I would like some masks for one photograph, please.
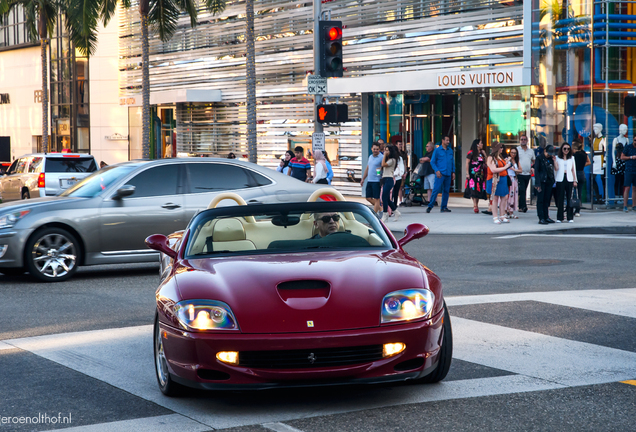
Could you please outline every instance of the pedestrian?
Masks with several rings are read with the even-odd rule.
[[[577,187],[577,182],[575,161],[572,155],[571,145],[566,142],[561,145],[558,155],[555,159],[555,167],[556,195],[557,217],[556,222],[561,223],[564,219],[564,199],[567,200],[566,211],[567,221],[573,224],[573,209],[571,205],[571,201],[573,189]]]
[[[494,224],[509,223],[509,221],[505,214],[507,207],[508,196],[509,190],[508,186],[507,171],[511,166],[508,159],[502,159],[503,145],[495,140],[491,146],[490,151],[490,155],[487,159],[488,174],[487,177],[487,191],[491,196],[492,203],[491,210],[493,217]]]
[[[328,170],[325,157],[322,151],[317,151],[313,153],[315,162],[314,171],[315,174],[313,178],[312,183],[317,184],[328,184],[327,176],[328,174]]]
[[[534,164],[535,182],[535,187],[537,194],[537,213],[539,220],[539,224],[544,225],[555,222],[549,216],[549,205],[552,192],[552,188],[555,179],[554,172],[554,149],[552,145],[547,145],[536,159]]]
[[[327,177],[326,176],[329,185],[331,185],[332,180],[334,176],[334,174],[329,156],[328,155],[327,151],[322,152],[325,157],[328,172]]]
[[[486,161],[487,157],[483,148],[483,142],[480,138],[473,140],[470,150],[467,155],[465,164],[466,178],[464,196],[466,198],[472,199],[474,208],[474,213],[479,213],[478,203],[480,199],[487,200],[486,188],[485,171]]]
[[[229,159],[236,159],[236,155],[232,152],[230,152],[227,157]]]
[[[366,167],[359,185],[363,186],[365,179],[368,179],[365,191],[366,198],[369,203],[372,204],[375,212],[379,214],[380,208],[380,182],[382,175],[382,170],[381,166],[383,157],[380,153],[380,148],[378,143],[373,143],[371,148],[372,152],[368,159]]]
[[[519,210],[519,194],[518,177],[522,170],[519,165],[520,162],[517,148],[511,148],[509,154],[510,162],[512,165],[507,171],[508,176],[509,192],[507,214],[508,219],[518,219],[518,216],[514,212]]]
[[[628,210],[628,204],[630,185],[632,190],[632,211],[636,211],[636,137],[635,135],[632,145],[626,145],[620,158],[627,163],[625,163],[624,183],[623,198],[624,198],[623,205],[624,205],[623,209],[626,213]]]
[[[100,164],[100,169],[102,169],[108,166],[108,165],[105,161],[101,161]]]
[[[383,156],[385,149],[385,145],[386,147],[385,141],[381,138],[380,137],[377,141],[380,151],[380,152]]]
[[[290,170],[289,164],[291,160],[295,155],[294,154],[291,150],[287,150],[285,154],[281,157],[281,160],[278,167],[276,168],[278,172],[280,172],[286,175],[288,175],[289,168]]]
[[[623,143],[617,142],[614,146],[615,153],[613,158],[613,162],[611,170],[611,174],[614,175],[614,192],[616,197],[621,197],[623,193],[624,181],[625,166],[625,162],[621,158],[624,148]]]
[[[434,187],[436,175],[431,165],[431,161],[435,148],[433,142],[429,141],[426,145],[426,151],[423,157],[419,159],[419,160],[422,165],[419,172],[419,176],[423,179],[422,185],[423,189],[427,191],[427,200],[425,203],[427,206],[431,201],[432,191]],[[433,205],[437,205],[436,201]]]
[[[394,178],[394,174],[399,158],[399,154],[396,146],[390,145],[385,147],[385,150],[381,166],[383,167],[382,178],[382,200],[383,212],[382,221],[387,222],[389,217],[388,208],[390,208],[394,216],[394,221],[397,221],[401,215],[397,208],[396,204],[390,199],[390,195],[395,183]]]
[[[398,161],[397,166],[394,172],[394,185],[393,189],[391,193],[391,198],[394,204],[398,207],[398,199],[401,195],[403,183],[403,179],[406,173],[406,153],[402,149],[402,142],[397,140],[395,148],[398,154]]]
[[[524,213],[528,211],[526,201],[528,184],[531,184],[531,179],[534,174],[533,166],[535,159],[535,154],[533,150],[528,147],[528,138],[525,134],[520,137],[520,143],[516,149],[518,153],[519,162],[518,163],[522,173],[516,175],[518,182],[518,197],[519,195],[518,203],[519,211]]]
[[[453,150],[450,146],[450,136],[443,136],[441,146],[435,149],[431,160],[431,164],[436,176],[433,191],[426,212],[429,214],[433,207],[433,203],[436,199],[438,194],[442,191],[442,200],[440,208],[440,212],[452,212],[447,206],[449,197],[451,181],[455,179],[455,168]]]
[[[586,174],[584,171],[584,167],[592,164],[589,158],[589,155],[585,152],[583,144],[580,140],[574,140],[574,146],[577,150],[574,154],[575,164],[576,168],[577,186],[577,191],[579,203],[582,203],[582,191],[586,184],[587,180]],[[580,205],[574,208],[574,217],[580,217]]]
[[[294,148],[294,152],[295,156],[291,159],[289,165],[290,169],[287,174],[301,181],[305,182],[309,182],[311,177],[311,165],[308,159],[304,158],[304,149],[301,145]]]

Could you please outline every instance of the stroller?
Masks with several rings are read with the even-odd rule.
[[[405,185],[404,196],[404,206],[410,207],[414,205],[419,206],[428,205],[428,201],[424,198],[426,191],[423,184],[424,179],[420,176],[413,172],[409,174],[407,181]]]

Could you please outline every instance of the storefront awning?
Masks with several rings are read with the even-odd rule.
[[[198,89],[180,89],[178,90],[173,90],[157,92],[152,92],[150,95],[150,104],[153,105],[169,104],[184,103],[203,103],[222,102],[222,95],[220,90]]]

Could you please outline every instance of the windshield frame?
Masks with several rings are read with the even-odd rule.
[[[193,217],[185,230],[190,232],[183,250],[183,259],[189,260],[198,259],[206,259],[220,257],[234,257],[246,255],[295,254],[302,254],[320,252],[356,251],[361,252],[381,252],[398,248],[392,233],[386,231],[376,214],[366,206],[360,203],[340,201],[336,202],[328,202],[321,201],[317,202],[286,203],[282,204],[257,204],[223,207],[201,211]],[[391,246],[375,246],[351,248],[300,249],[296,250],[282,249],[261,249],[232,252],[221,252],[201,254],[190,254],[195,239],[194,232],[198,226],[216,218],[233,217],[258,217],[265,214],[282,212],[297,213],[336,212],[350,212],[360,214],[370,223],[371,227],[385,244]]]

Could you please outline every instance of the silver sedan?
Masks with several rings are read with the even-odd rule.
[[[220,192],[233,191],[242,197],[248,204],[305,201],[321,186],[302,182],[267,168],[243,161],[207,158],[180,158],[149,161],[135,161],[112,165],[94,173],[58,196],[11,203],[0,204],[0,272],[8,275],[28,272],[37,279],[44,281],[61,281],[71,277],[79,265],[91,265],[156,261],[159,255],[145,246],[144,241],[147,236],[157,233],[169,234],[185,227],[190,219],[199,211],[206,208],[212,199]]]

